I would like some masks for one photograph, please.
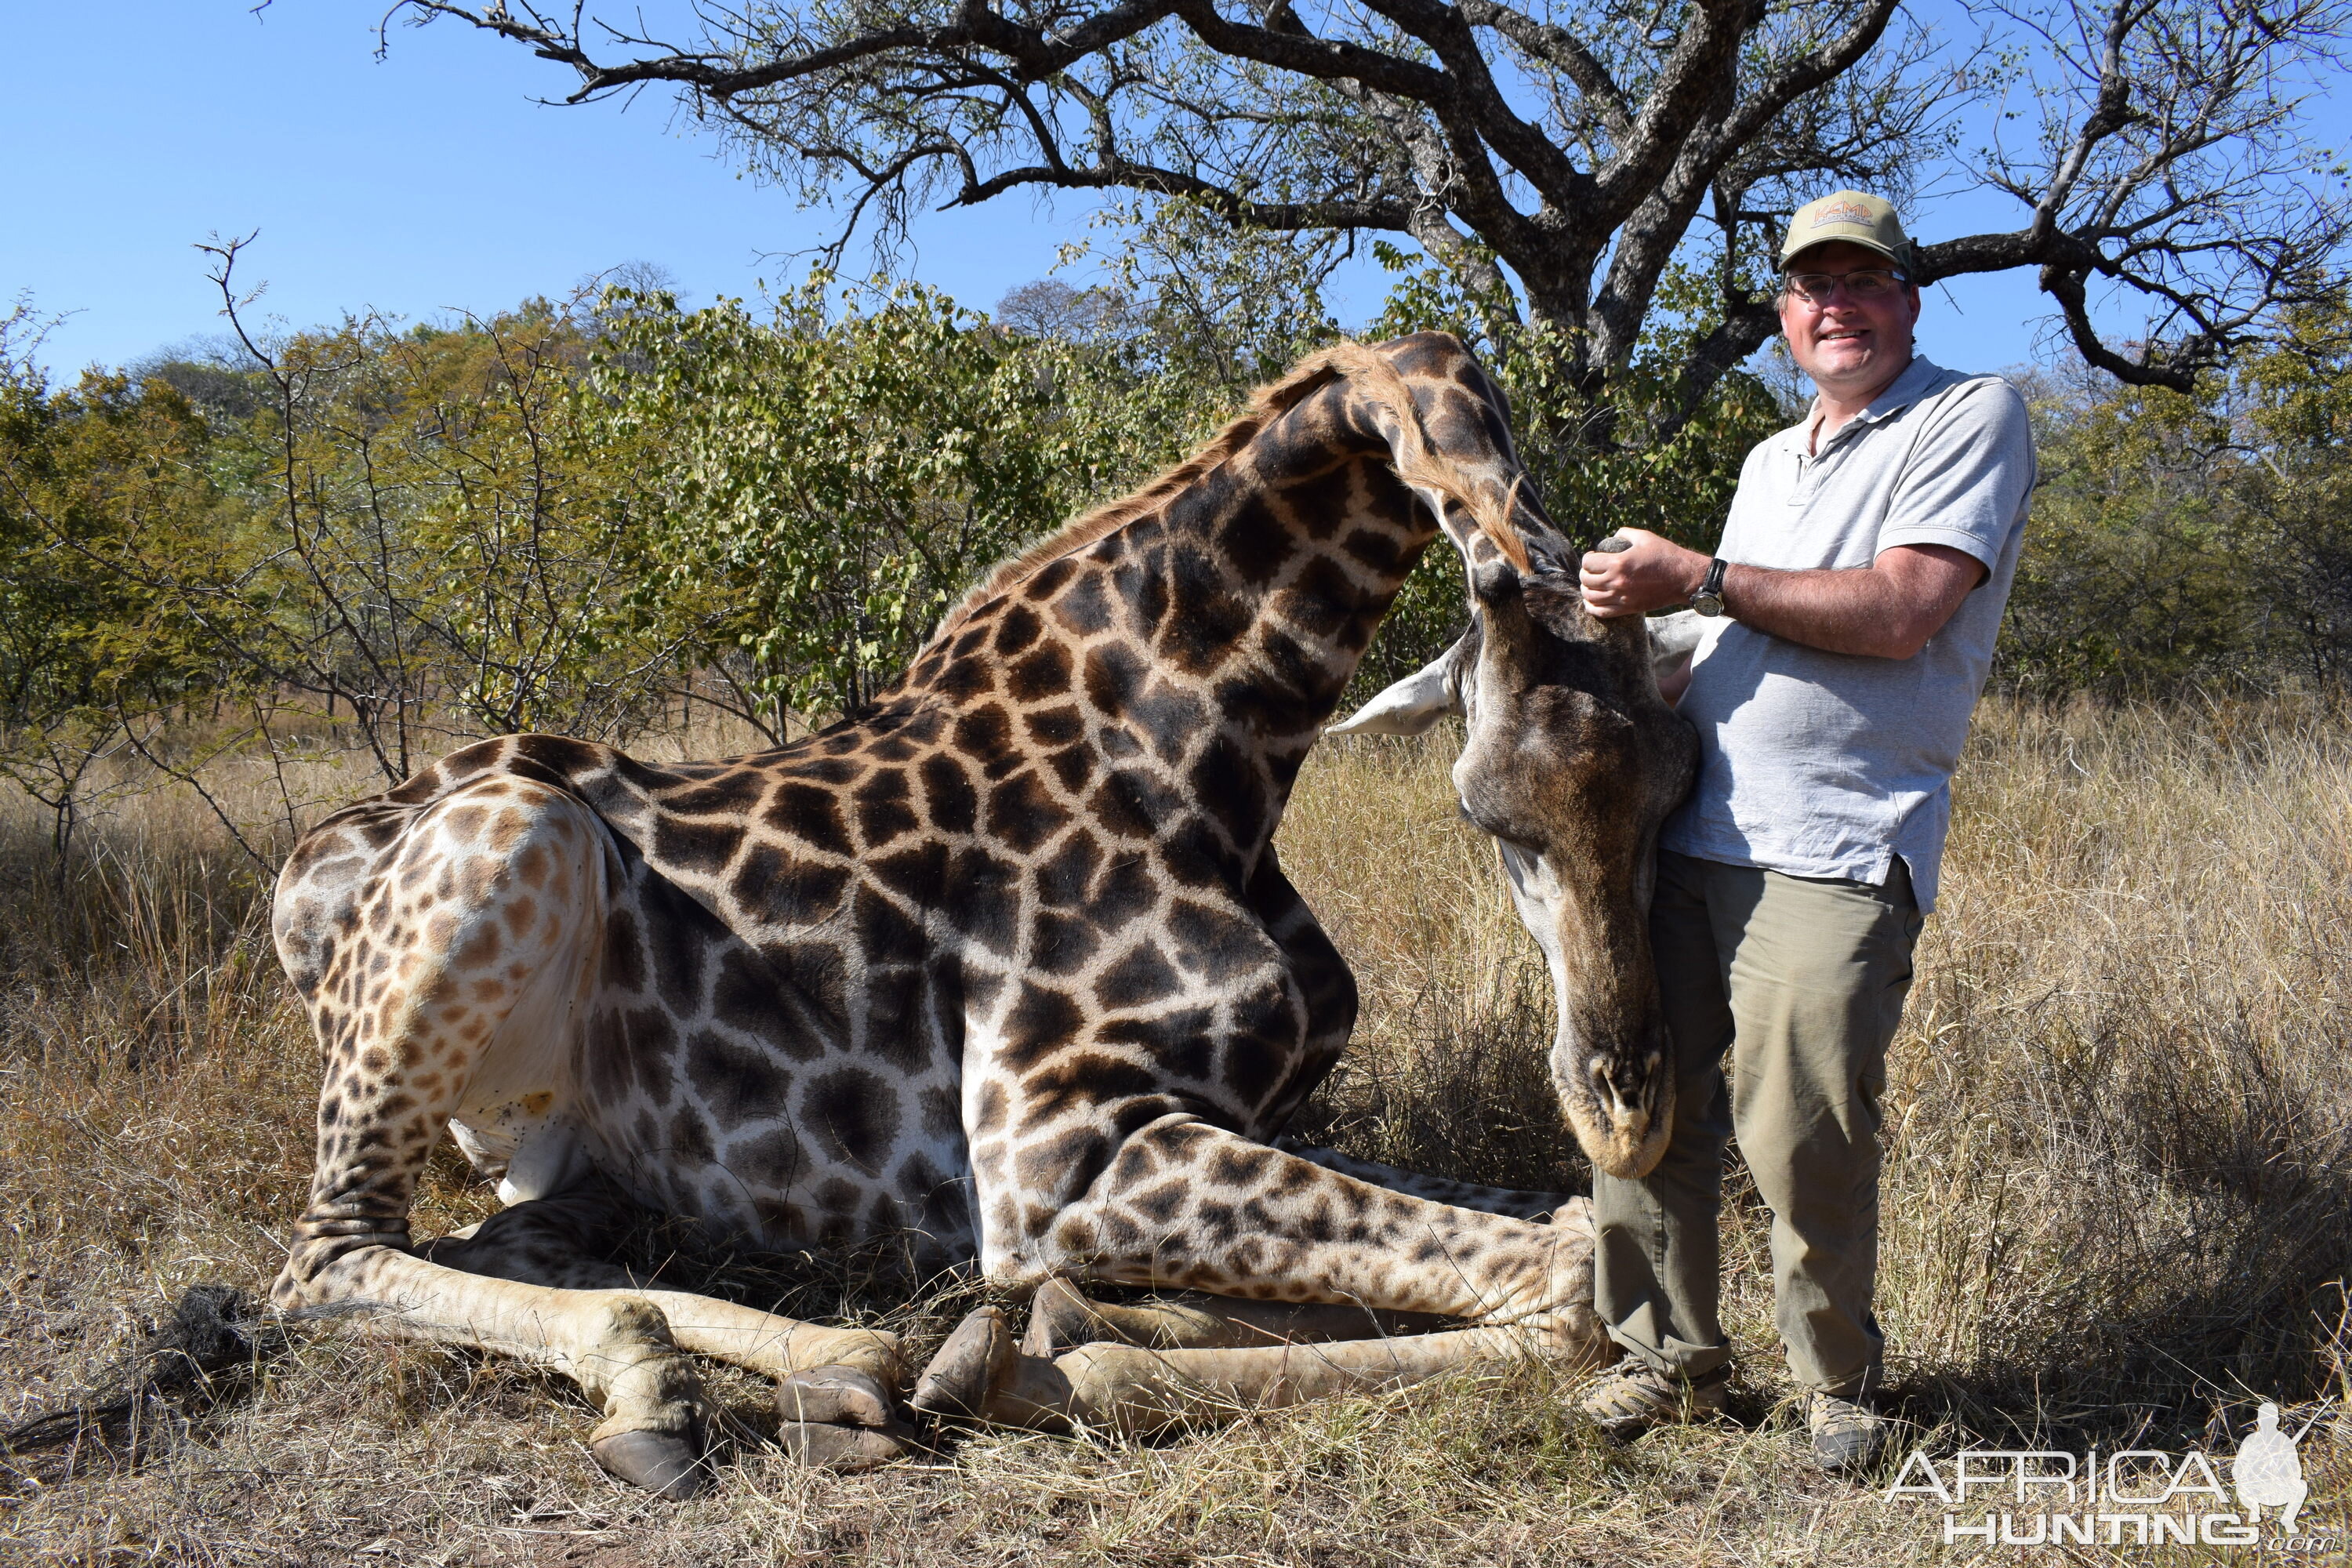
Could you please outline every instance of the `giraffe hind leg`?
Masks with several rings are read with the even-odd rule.
[[[659,1311],[677,1347],[776,1380],[781,1445],[803,1464],[844,1470],[869,1468],[912,1451],[917,1436],[901,1416],[898,1391],[904,1375],[896,1336],[868,1330],[827,1328],[708,1296],[658,1287],[604,1256],[632,1216],[632,1205],[602,1176],[592,1176],[559,1194],[517,1204],[461,1235],[425,1244],[417,1250],[431,1262],[482,1276],[561,1289],[593,1289],[625,1295]]]
[[[281,1306],[348,1304],[373,1308],[372,1331],[504,1352],[573,1377],[605,1413],[590,1443],[600,1460],[627,1479],[672,1497],[696,1491],[710,1407],[660,1305],[638,1293],[609,1289],[560,1289],[453,1268],[409,1250],[408,1216],[418,1174],[435,1138],[460,1110],[479,1127],[511,1102],[540,1121],[560,1116],[565,1041],[556,1027],[593,983],[607,892],[604,830],[585,805],[561,791],[512,776],[494,775],[462,785],[419,811],[356,886],[309,885],[299,875],[280,889],[276,923],[290,973],[300,974],[326,1058],[311,1198],[272,1297]],[[314,965],[320,930],[336,932]]]

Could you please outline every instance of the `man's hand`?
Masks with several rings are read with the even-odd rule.
[[[1621,552],[1588,552],[1583,555],[1580,574],[1583,604],[1593,616],[1605,618],[1643,614],[1686,601],[1703,582],[1710,558],[1642,529],[1619,529],[1616,537],[1632,541],[1631,547]]]

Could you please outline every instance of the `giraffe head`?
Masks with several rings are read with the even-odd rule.
[[[1465,720],[1467,739],[1452,773],[1464,816],[1496,838],[1502,870],[1520,916],[1546,958],[1557,996],[1557,1022],[1549,1065],[1566,1119],[1596,1167],[1620,1177],[1644,1175],[1661,1157],[1674,1116],[1674,1059],[1664,1027],[1647,931],[1657,832],[1696,775],[1696,738],[1658,695],[1644,625],[1638,617],[1602,621],[1583,609],[1575,574],[1577,552],[1517,487],[1507,493],[1507,530],[1460,495],[1424,491],[1467,567],[1473,616],[1469,631],[1438,660],[1384,691],[1332,732],[1420,733],[1449,712]]]

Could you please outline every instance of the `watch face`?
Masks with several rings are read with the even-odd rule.
[[[1719,556],[1711,562],[1700,585],[1690,600],[1692,610],[1703,616],[1719,616],[1723,612],[1722,587],[1727,570],[1727,563]]]

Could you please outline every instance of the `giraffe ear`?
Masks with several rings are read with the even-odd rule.
[[[1454,678],[1457,658],[1469,638],[1468,635],[1423,668],[1385,689],[1346,721],[1325,728],[1324,734],[1376,734],[1415,735],[1424,732],[1444,716],[1465,714],[1458,683]]]
[[[1712,635],[1718,634],[1727,623],[1719,617],[1711,620],[1692,611],[1681,611],[1664,616],[1649,617],[1644,623],[1650,638],[1651,657],[1654,673],[1662,679],[1673,672],[1683,661],[1693,657],[1696,649]]]

